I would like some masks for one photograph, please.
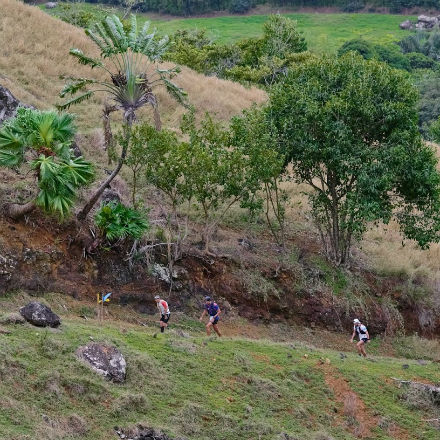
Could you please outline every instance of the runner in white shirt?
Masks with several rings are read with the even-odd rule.
[[[358,355],[361,356],[367,357],[366,351],[365,350],[365,346],[368,342],[370,338],[369,339],[369,334],[366,326],[361,323],[359,319],[354,319],[353,324],[354,324],[353,333],[351,339],[352,343],[357,333],[359,340],[359,342],[355,345],[357,345]]]
[[[164,300],[160,298],[157,294],[154,298],[157,304],[158,309],[161,316],[159,323],[160,323],[161,333],[164,333],[165,328],[168,327],[168,323],[170,316],[170,311],[168,305],[168,303]]]

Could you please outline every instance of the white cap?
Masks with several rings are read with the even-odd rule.
[[[157,295],[153,298],[156,299],[160,299],[160,297],[161,296]]]
[[[360,323],[360,320],[356,318],[356,319],[353,320],[353,323]]]

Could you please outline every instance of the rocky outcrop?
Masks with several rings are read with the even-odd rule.
[[[6,88],[0,85],[0,125],[7,119],[14,117],[19,106],[23,106],[18,99],[14,97],[10,91]]]
[[[54,328],[59,326],[61,323],[59,316],[54,313],[50,308],[43,304],[38,302],[31,302],[20,309],[20,313],[27,321],[36,326],[41,327],[50,327]]]
[[[57,2],[48,2],[45,4],[45,8],[48,9],[52,9],[56,7],[57,7],[58,2],[57,4]]]
[[[76,353],[79,358],[86,362],[86,363],[93,370],[107,379],[117,383],[125,382],[126,372],[126,362],[121,352],[115,347],[107,345],[95,343],[91,343],[85,346],[79,347]]]
[[[409,20],[404,21],[399,25],[400,29],[407,30],[411,30],[415,29],[420,30],[430,30],[439,27],[440,23],[440,16],[434,16],[432,17],[424,15],[419,15],[416,23]]]
[[[156,430],[152,428],[141,426],[143,425],[138,425],[137,427],[130,429],[115,428],[116,433],[121,439],[130,440],[186,440],[182,438],[173,439],[164,433]]]

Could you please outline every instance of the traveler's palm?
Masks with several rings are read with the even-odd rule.
[[[136,118],[136,111],[147,104],[153,107],[156,127],[160,129],[160,120],[157,105],[157,100],[154,90],[157,86],[163,86],[178,102],[183,104],[185,99],[185,92],[170,80],[178,73],[178,68],[166,69],[160,69],[157,64],[167,49],[169,42],[168,36],[161,39],[156,38],[155,33],[149,33],[148,21],[139,32],[136,17],[132,14],[131,19],[130,30],[126,31],[117,16],[110,16],[101,22],[96,24],[93,30],[89,29],[85,32],[99,48],[101,53],[100,58],[91,58],[78,49],[71,49],[70,54],[78,59],[78,63],[104,71],[107,76],[107,80],[69,77],[69,82],[60,93],[60,97],[72,96],[72,98],[58,107],[64,109],[90,98],[95,92],[107,92],[123,112],[124,119],[130,125]]]

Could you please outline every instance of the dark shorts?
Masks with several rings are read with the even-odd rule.
[[[369,342],[368,338],[361,338],[361,341],[365,343],[363,344],[367,344]]]
[[[161,321],[165,323],[169,323],[168,322],[170,318],[170,314],[165,314],[167,315],[162,314],[160,320]]]
[[[219,317],[216,317],[212,323],[214,325],[216,325],[219,321]]]

